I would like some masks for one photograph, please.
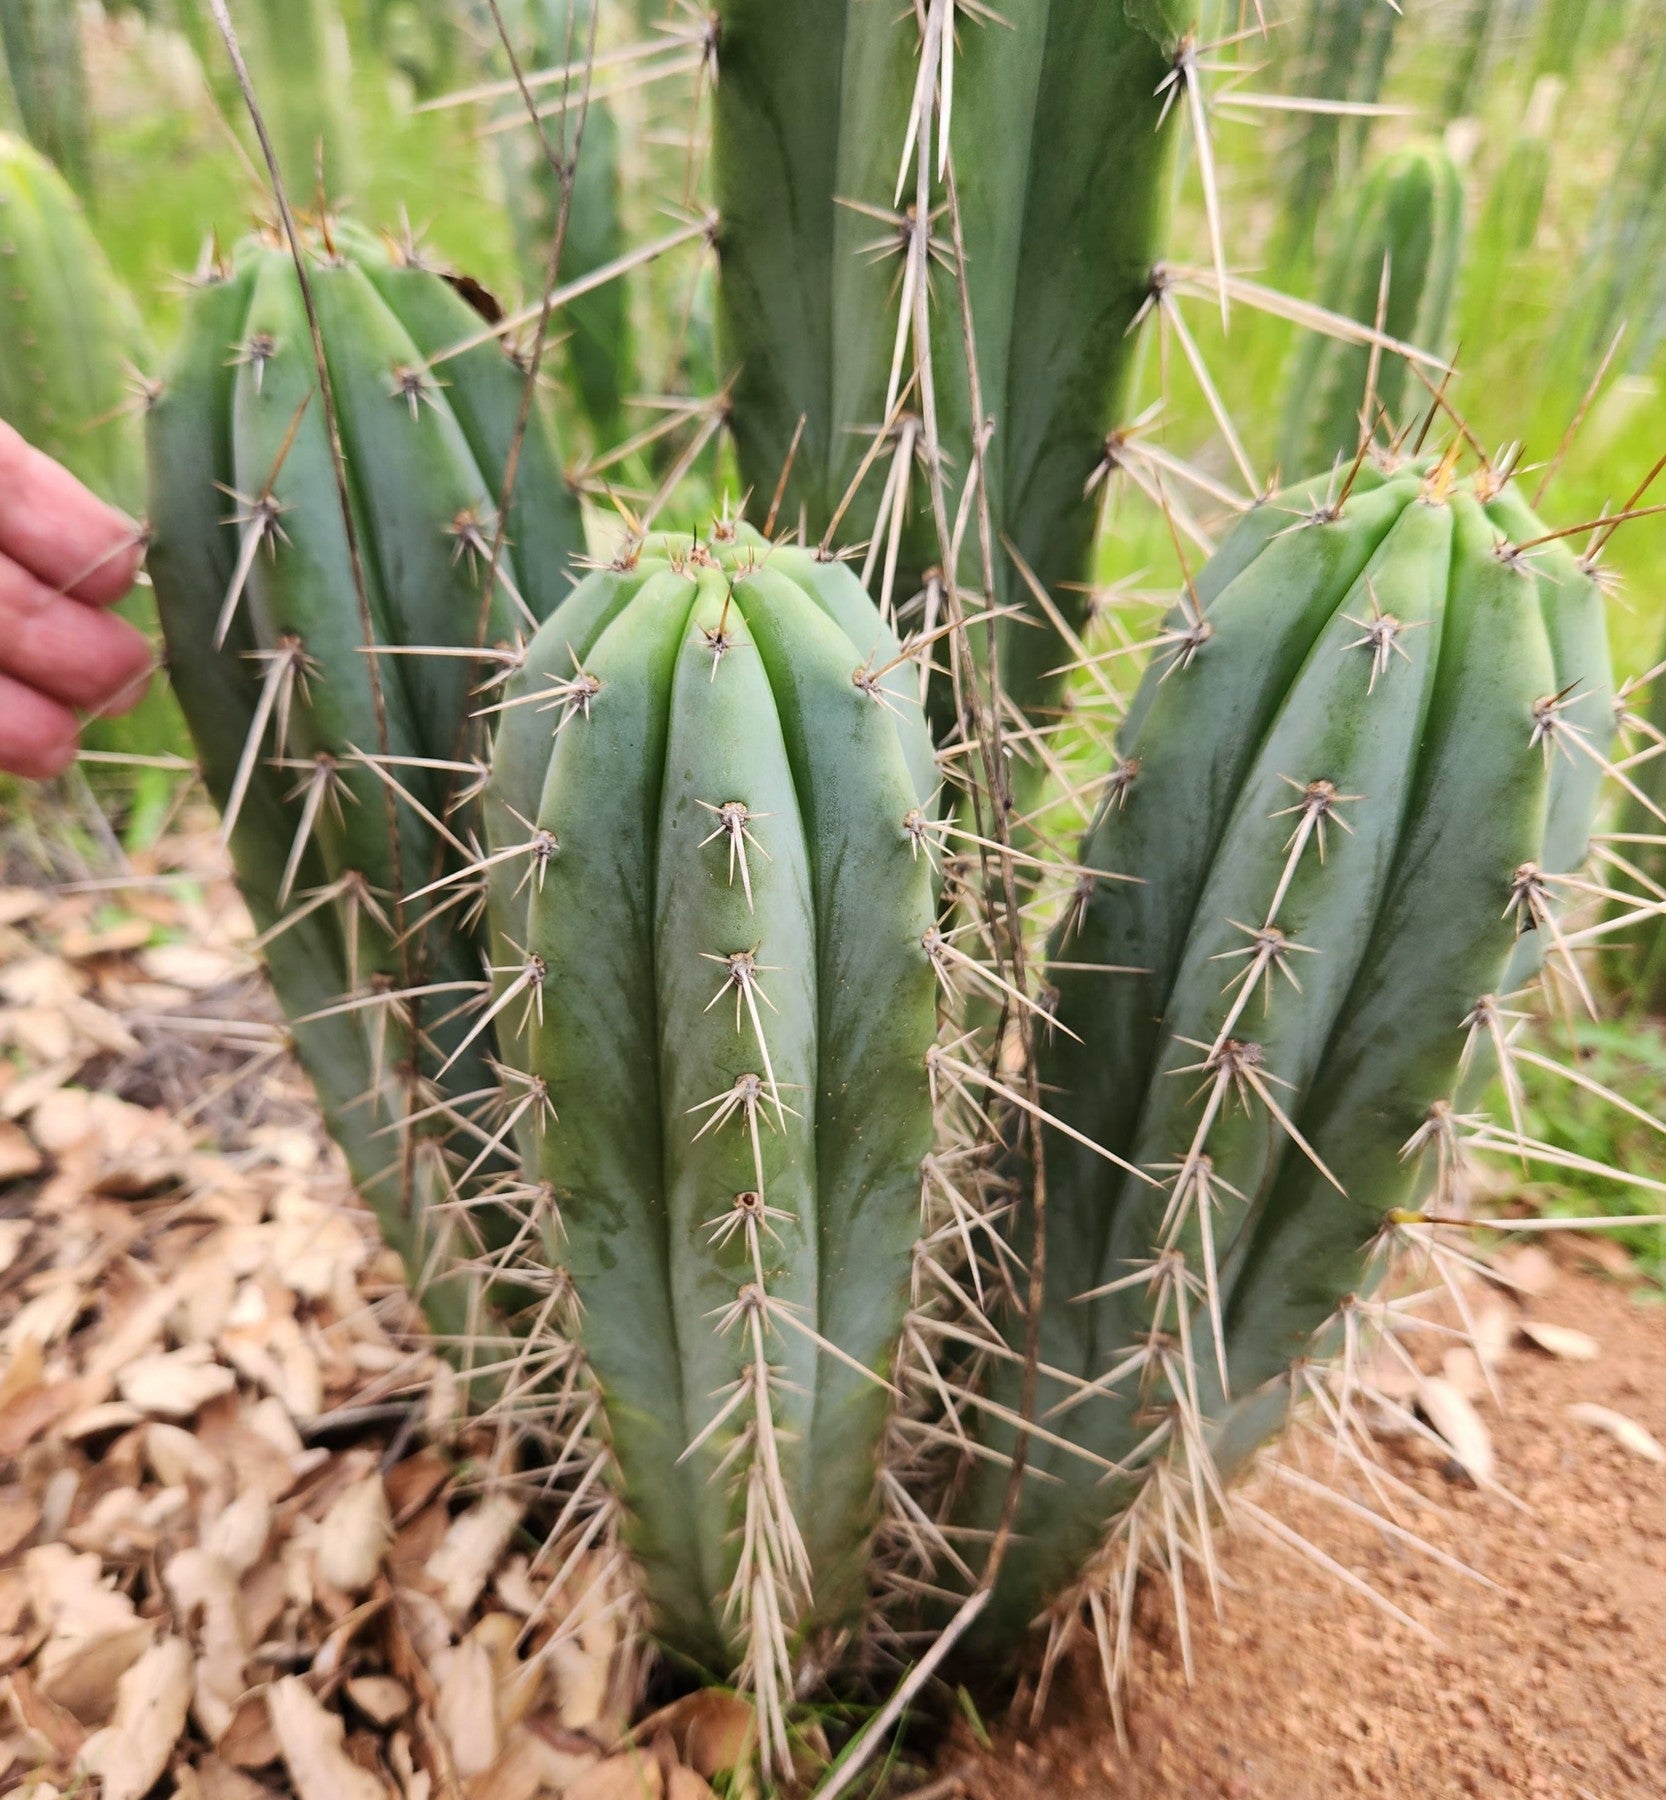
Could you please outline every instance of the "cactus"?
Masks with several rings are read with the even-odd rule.
[[[559,159],[572,160],[574,170],[559,272],[562,283],[573,283],[618,258],[627,246],[621,213],[619,128],[610,105],[597,99],[584,108],[581,138],[577,110],[544,121],[544,138],[526,120],[523,98],[517,93],[504,100],[504,113],[520,123],[499,137],[504,185],[523,279],[533,294],[541,294],[548,282],[550,258],[561,204],[561,181],[551,164],[544,139]],[[623,400],[630,384],[633,351],[627,282],[614,279],[564,304],[558,317],[569,384],[602,443],[611,443],[621,428]],[[592,0],[524,0],[500,10],[525,70],[534,71],[585,60],[592,36]]]
[[[1019,709],[1036,716],[1059,699],[1058,665],[1069,660],[1001,541],[1006,538],[1073,626],[1082,618],[1096,518],[1092,479],[1126,404],[1137,339],[1131,328],[1150,299],[1165,217],[1175,110],[1184,108],[1189,11],[1170,0],[1050,0],[986,22],[956,13],[950,151],[955,171],[983,415],[994,422],[987,479],[997,599],[1030,615],[1002,636],[1004,686]],[[721,7],[714,123],[722,346],[735,372],[731,416],[743,483],[769,496],[789,466],[780,517],[821,538],[840,509],[880,426],[900,407],[898,425],[839,523],[842,537],[859,542],[886,530],[887,470],[906,480],[917,450],[921,398],[902,395],[896,295],[935,281],[928,308],[947,511],[952,514],[972,459],[972,417],[962,317],[935,145],[922,127],[918,153],[929,178],[898,193],[898,150],[908,139],[918,71],[913,17],[855,0],[783,8],[761,0],[729,0]],[[940,526],[916,487],[897,579],[877,578],[885,599],[901,607],[942,559]],[[983,589],[977,529],[966,531],[965,581]],[[923,192],[936,250],[929,254],[918,226]]]
[[[1439,353],[1446,332],[1461,261],[1464,223],[1463,182],[1450,156],[1437,145],[1407,147],[1384,159],[1363,183],[1346,224],[1328,259],[1319,298],[1324,307],[1369,324],[1380,314],[1390,337]],[[1400,358],[1374,353],[1371,346],[1311,335],[1304,339],[1293,366],[1280,445],[1279,460],[1286,477],[1300,479],[1354,458],[1361,438],[1361,417],[1375,363],[1373,401],[1397,425],[1408,372]]]
[[[1472,110],[1482,74],[1486,70],[1503,10],[1498,0],[1469,0],[1456,44],[1449,53],[1447,77],[1442,94],[1440,117],[1444,123],[1467,114]]]
[[[1518,129],[1514,133],[1504,162],[1494,178],[1477,227],[1474,250],[1474,263],[1489,274],[1531,249],[1542,217],[1551,167],[1556,116],[1565,85],[1561,78],[1550,74],[1536,81]]]
[[[1666,729],[1666,682],[1657,663],[1650,685],[1644,757],[1631,771],[1638,792],[1629,800],[1620,823],[1619,848],[1641,873],[1650,892],[1666,886],[1666,846],[1661,842],[1662,814],[1666,812],[1666,759],[1657,748]],[[1612,909],[1618,920],[1618,933],[1605,959],[1605,972],[1622,1008],[1656,1019],[1666,1018],[1666,933],[1658,919],[1636,917],[1636,908],[1620,903]]]
[[[64,175],[78,191],[86,193],[92,184],[92,162],[86,73],[81,50],[78,7],[67,0],[0,0],[0,52],[24,134]]]
[[[443,90],[456,63],[460,21],[448,0],[367,0],[365,22],[369,43],[385,62],[408,80],[417,99],[428,100]]]
[[[922,1162],[932,1139],[925,1059],[934,1035],[933,890],[921,819],[936,779],[930,745],[895,641],[845,566],[720,521],[706,542],[657,534],[589,577],[537,637],[509,696],[491,787],[494,952],[505,1058],[534,1082],[544,1106],[523,1125],[525,1162],[553,1199],[546,1254],[563,1269],[579,1305],[579,1334],[603,1401],[627,1527],[663,1639],[710,1670],[742,1661],[759,1694],[766,1736],[790,1687],[787,1638],[846,1625],[862,1610],[890,1361],[907,1297]]]
[[[1542,536],[1522,501],[1490,480],[1455,481],[1448,461],[1409,467],[1334,506],[1319,489],[1251,516],[1199,578],[1196,596],[1132,703],[1117,780],[1081,855],[1089,870],[1141,880],[1088,879],[1055,938],[1058,1030],[1040,1060],[1057,1121],[1046,1133],[1048,1295],[1041,1326],[1039,1480],[1030,1482],[984,1628],[986,1642],[1015,1643],[1050,1602],[1071,1606],[1106,1539],[1129,1556],[1214,1496],[1298,1397],[1305,1357],[1335,1350],[1354,1295],[1369,1295],[1386,1233],[1426,1195],[1447,1212],[1452,1106],[1467,1038],[1485,1044],[1521,940],[1550,936],[1556,871],[1582,859],[1612,707],[1600,599],[1575,566],[1511,549]],[[978,1463],[959,1523],[987,1529],[1000,1510],[1005,1471]],[[1008,1450],[1015,1374],[997,1379],[986,1440]]]
[[[1380,98],[1400,11],[1383,0],[1312,0],[1304,36],[1304,69],[1299,91],[1317,101],[1370,106]],[[1300,117],[1289,155],[1296,171],[1289,185],[1281,241],[1281,261],[1304,254],[1329,196],[1361,158],[1368,138],[1370,115],[1347,117],[1319,110]]]
[[[251,70],[258,100],[276,149],[285,184],[297,204],[342,196],[352,185],[357,158],[348,88],[349,47],[336,0],[230,0],[229,8]],[[222,69],[226,54],[212,26],[205,34],[208,44],[198,46],[206,68]],[[204,0],[182,0],[186,8],[203,6]]]
[[[1666,191],[1666,35],[1656,39],[1647,69],[1638,73],[1623,139],[1611,180],[1594,221],[1566,326],[1584,336],[1586,353],[1593,362],[1603,354],[1620,324],[1627,324],[1624,367],[1641,374],[1649,369],[1666,331],[1666,214],[1661,197]]]
[[[453,1266],[470,1252],[468,1219],[435,1207],[504,1173],[485,986],[483,929],[469,906],[481,733],[479,689],[566,592],[565,567],[583,539],[546,424],[535,410],[522,446],[498,578],[486,587],[523,377],[494,341],[480,341],[481,318],[412,246],[384,251],[364,233],[336,223],[304,245],[334,408],[325,406],[301,287],[287,249],[252,239],[199,283],[177,352],[150,413],[151,567],[174,681],[298,1050],[358,1185],[422,1295],[438,1333],[455,1343],[480,1334],[474,1280]],[[487,1246],[512,1228],[505,1216],[478,1208],[470,1216]],[[330,441],[337,422],[352,531],[344,517]]]
[[[138,515],[144,504],[143,448],[137,381],[150,356],[140,318],[85,220],[82,204],[47,160],[24,143],[0,135],[0,415],[109,502]]]
[[[57,172],[30,147],[0,134],[0,417],[68,468],[96,494],[137,517],[144,510],[145,486],[141,407],[143,370],[150,356],[138,315],[86,223],[81,204]],[[140,704],[121,718],[93,721],[85,734],[90,749],[111,753],[164,754],[186,748],[183,723],[163,684],[155,683]],[[136,781],[136,823],[153,814],[171,785],[157,771]],[[155,633],[155,609],[149,595],[134,594],[118,610],[144,631]]]

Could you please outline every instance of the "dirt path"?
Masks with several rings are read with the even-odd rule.
[[[1607,1406],[1666,1441],[1666,1311],[1593,1274],[1560,1271],[1529,1315],[1587,1333],[1601,1348],[1596,1361],[1559,1360],[1518,1339],[1503,1365],[1504,1411],[1483,1406],[1498,1456],[1498,1479],[1524,1503],[1520,1509],[1481,1491],[1415,1441],[1392,1446],[1389,1465],[1430,1501],[1407,1525],[1497,1584],[1483,1589],[1316,1502],[1286,1501],[1280,1514],[1439,1636],[1432,1645],[1284,1553],[1260,1544],[1238,1543],[1227,1566],[1235,1586],[1218,1623],[1194,1602],[1197,1681],[1187,1691],[1172,1630],[1160,1607],[1149,1608],[1140,1681],[1130,1709],[1130,1754],[1119,1754],[1092,1667],[1078,1664],[1038,1732],[1005,1734],[967,1769],[967,1800],[1017,1800],[1057,1794],[1099,1800],[1334,1800],[1334,1796],[1522,1796],[1583,1800],[1666,1795],[1666,1469],[1566,1410],[1580,1403]]]

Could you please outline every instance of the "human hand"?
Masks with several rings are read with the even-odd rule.
[[[0,421],[0,770],[40,780],[60,773],[74,760],[80,726],[77,711],[107,716],[127,711],[143,697],[154,658],[146,638],[131,623],[106,611],[130,591],[143,560],[143,547],[135,523],[91,494],[64,469]]]

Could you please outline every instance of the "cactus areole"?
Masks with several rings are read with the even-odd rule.
[[[1373,1287],[1375,1259],[1401,1208],[1442,1209],[1461,1065],[1508,1028],[1507,995],[1531,974],[1562,893],[1557,875],[1582,861],[1613,712],[1602,604],[1594,584],[1559,546],[1514,550],[1544,535],[1513,491],[1424,462],[1385,475],[1337,506],[1319,489],[1257,509],[1204,570],[1130,709],[1118,773],[1080,858],[1090,872],[1054,939],[1058,1027],[1040,1068],[1058,1123],[1046,1133],[1048,1286],[1034,1465],[986,1629],[1014,1644],[1051,1602],[1070,1604],[1098,1552],[1192,1527],[1234,1471],[1285,1419],[1309,1352],[1345,1349],[1347,1307]],[[1004,1471],[979,1465],[961,1524],[988,1527],[1000,1511]],[[1013,1431],[997,1414],[988,1441],[1009,1450]]]
[[[904,1310],[931,1117],[926,1063],[935,1028],[932,873],[921,820],[936,778],[912,669],[845,566],[720,522],[706,541],[654,535],[584,581],[535,640],[509,695],[487,808],[496,863],[491,910],[504,1058],[539,1084],[546,1105],[522,1124],[523,1155],[552,1200],[548,1255],[572,1281],[580,1338],[599,1389],[632,1544],[663,1639],[711,1669],[742,1665],[763,1696],[808,1628],[847,1623],[863,1604],[890,1365]]]

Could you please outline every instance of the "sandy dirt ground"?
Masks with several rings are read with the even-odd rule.
[[[1666,1467],[1651,1459],[1666,1436],[1666,1311],[1612,1276],[1584,1270],[1578,1249],[1559,1245],[1540,1294],[1526,1297],[1522,1317],[1571,1328],[1591,1341],[1565,1340],[1590,1361],[1546,1354],[1519,1335],[1498,1368],[1505,1406],[1480,1406],[1497,1459],[1497,1479],[1514,1501],[1480,1491],[1452,1464],[1413,1438],[1386,1446],[1387,1464],[1428,1501],[1401,1521],[1488,1580],[1484,1588],[1312,1500],[1287,1498],[1280,1515],[1428,1629],[1430,1642],[1292,1556],[1261,1543],[1238,1543],[1228,1552],[1223,1617],[1212,1620],[1202,1593],[1193,1598],[1195,1681],[1187,1688],[1168,1607],[1146,1596],[1138,1686],[1129,1701],[1127,1754],[1118,1749],[1093,1666],[1079,1661],[1038,1729],[999,1731],[993,1753],[969,1757],[965,1732],[944,1773],[964,1771],[967,1800],[1009,1800],[1055,1794],[1101,1800],[1329,1800],[1341,1795],[1629,1800],[1666,1794]],[[1598,1405],[1651,1434],[1644,1439],[1576,1411]]]

